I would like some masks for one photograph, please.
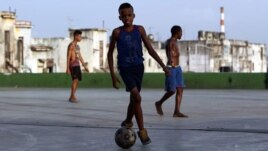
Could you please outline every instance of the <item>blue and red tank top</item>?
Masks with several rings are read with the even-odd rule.
[[[139,65],[143,63],[144,57],[143,59],[142,44],[142,40],[141,35],[139,31],[138,26],[134,25],[133,30],[129,32],[124,29],[123,26],[119,27],[120,31],[119,36],[117,42],[118,57],[117,55],[118,62],[118,67],[127,67]]]

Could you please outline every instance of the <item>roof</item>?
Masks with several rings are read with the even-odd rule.
[[[81,30],[82,31],[94,31],[107,32],[107,30],[103,28],[79,28],[75,29],[69,28],[69,31]]]
[[[16,13],[15,12],[7,11],[3,11],[1,12],[0,13],[2,18],[5,19],[15,19],[16,17]]]
[[[32,26],[32,25],[30,21],[26,21],[18,20],[15,22],[16,27],[19,28],[31,28]]]
[[[53,47],[49,46],[41,45],[33,45],[30,47],[32,51],[40,52],[49,51],[53,50]]]

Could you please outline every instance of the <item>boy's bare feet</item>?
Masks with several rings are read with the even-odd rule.
[[[175,113],[174,112],[173,117],[176,117],[187,118],[188,116],[180,112],[179,113]]]
[[[163,115],[163,113],[161,105],[160,106],[159,102],[155,102],[155,105],[157,113],[161,116]]]
[[[69,98],[69,102],[74,103],[78,103],[79,101],[75,98]]]

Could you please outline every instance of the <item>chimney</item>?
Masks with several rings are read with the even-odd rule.
[[[224,7],[220,7],[220,16],[221,14],[220,23],[220,32],[224,33],[225,31],[224,18]]]

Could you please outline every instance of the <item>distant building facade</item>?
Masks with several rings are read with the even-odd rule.
[[[69,29],[69,36],[64,38],[32,38],[31,34],[32,26],[30,21],[22,21],[16,20],[16,13],[8,11],[9,12],[2,11],[0,14],[0,73],[21,73],[25,72],[38,73],[53,73],[64,72],[66,71],[67,57],[67,49],[68,45],[73,39],[73,33],[75,29]],[[200,31],[198,34],[198,40],[178,41],[178,46],[180,50],[180,64],[184,72],[267,72],[266,44],[261,44],[251,43],[247,41],[226,39],[224,33],[220,32]],[[81,52],[90,72],[108,72],[107,52],[108,50],[107,32],[105,29],[93,28],[86,28],[84,29],[78,29],[82,31],[82,39],[80,43]],[[145,72],[163,72],[162,68],[157,63],[148,53],[148,52],[144,46],[143,49]],[[164,42],[155,41],[151,34],[147,36],[151,41],[152,46],[165,64],[167,61]],[[117,55],[117,51],[115,47],[114,60],[114,67],[116,70]]]
[[[16,16],[15,12],[3,11],[1,12],[0,13],[0,72],[20,72],[26,68],[24,65],[26,64],[25,59],[26,61],[29,56],[28,52],[25,51],[26,48],[28,48],[31,40],[31,22],[27,21],[22,21],[16,20]]]
[[[177,42],[180,52],[180,65],[184,72],[242,72],[246,73],[249,72],[253,73],[262,72],[267,72],[267,66],[266,49],[267,49],[265,44],[251,43],[247,41],[239,40],[226,39],[224,32],[198,31],[198,40],[181,40]],[[145,62],[145,66],[148,70],[145,72],[162,72],[161,67],[150,57],[148,53],[144,49]],[[164,63],[166,63],[167,59],[165,49],[165,43],[161,42],[153,41],[152,37],[152,44],[154,48],[157,52]]]
[[[8,11],[7,12],[3,11],[4,12],[0,12],[0,73],[19,73],[23,72],[40,73],[66,72],[67,56],[67,49],[68,45],[73,39],[73,33],[75,29],[69,29],[69,37],[63,38],[32,38],[31,33],[32,29],[31,22],[27,21],[20,21],[16,20],[16,13]],[[84,60],[87,64],[90,71],[93,72],[104,72],[107,67],[107,31],[103,29],[93,28],[87,29],[78,29],[82,31],[82,39],[80,43],[79,43]]]
[[[182,41],[178,42],[181,52],[181,57],[180,61],[181,65],[185,71],[192,72],[266,72],[267,68],[266,51],[266,45],[264,44],[251,43],[247,41],[226,39],[224,33],[218,32],[203,31],[199,31],[198,40],[186,41]]]
[[[33,38],[31,44],[31,50],[33,57],[29,60],[31,60],[32,64],[31,68],[33,69],[34,73],[53,72],[65,72],[67,64],[67,49],[69,44],[73,39],[73,33],[75,29],[69,29],[69,37],[65,38]],[[82,31],[82,40],[78,44],[81,49],[81,53],[83,57],[84,61],[87,65],[91,73],[92,72],[104,72],[107,58],[106,56],[107,52],[107,34],[106,30],[102,29],[92,28],[87,29],[78,29]]]

